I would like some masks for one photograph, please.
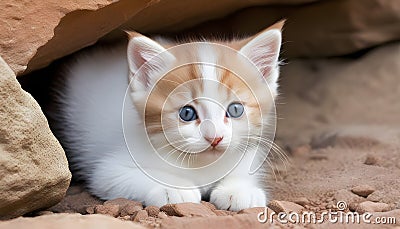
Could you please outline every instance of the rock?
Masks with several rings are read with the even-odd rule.
[[[358,185],[360,186],[356,186],[351,189],[352,192],[360,196],[364,197],[368,197],[368,195],[369,195],[375,191],[375,188],[369,185]]]
[[[70,214],[63,213],[59,214],[46,215],[37,217],[22,217],[7,221],[0,221],[0,229],[20,228],[41,229],[47,228],[68,229],[72,228],[77,229],[98,228],[121,229],[144,229],[146,228],[138,224],[132,222],[128,222],[113,218],[109,216],[101,215],[90,215]]]
[[[147,212],[149,216],[153,217],[157,217],[160,211],[160,209],[158,207],[154,206],[147,206],[145,209]]]
[[[214,210],[212,211],[216,210],[216,209],[215,205],[209,202],[203,201],[201,201],[201,205],[202,204],[207,207],[211,210]]]
[[[265,207],[252,207],[254,208],[243,209],[236,213],[239,214],[257,214],[261,212],[264,212],[265,211]]]
[[[90,214],[94,214],[95,212],[95,206],[90,206],[86,208],[86,213]]]
[[[161,207],[160,210],[165,212],[167,215],[172,216],[185,216],[189,217],[196,216],[211,216],[216,215],[214,212],[207,207],[202,204],[190,203],[181,203],[177,204],[168,204]]]
[[[119,205],[111,204],[107,204],[109,205],[99,205],[95,206],[94,210],[96,214],[100,214],[107,215],[111,216],[116,217],[119,215],[120,211]]]
[[[139,210],[132,218],[133,221],[136,222],[141,222],[139,221],[144,220],[149,216],[146,210]]]
[[[61,146],[50,130],[46,119],[37,103],[29,94],[22,90],[16,79],[14,73],[0,56],[0,172],[1,176],[0,181],[0,219],[4,219],[19,216],[32,211],[40,209],[44,209],[56,204],[62,199],[65,194],[70,182],[71,176],[65,154]],[[5,23],[1,23],[0,27]]]
[[[282,212],[290,213],[291,212],[296,212],[298,213],[302,211],[303,209],[303,207],[302,206],[292,202],[287,201],[283,201],[273,200],[268,204],[268,207],[277,213]]]
[[[123,198],[116,198],[118,199],[109,200],[105,202],[104,203],[105,206],[111,205],[115,205],[119,207],[119,212],[120,216],[125,217],[123,216],[131,215],[135,214],[138,211],[143,209],[143,206],[141,202],[139,202]]]
[[[137,214],[135,213],[143,209],[142,206],[140,206],[133,204],[127,204],[129,205],[125,205],[121,210],[120,214],[121,216],[132,215]]]
[[[334,198],[336,203],[340,201],[343,201],[347,203],[348,205],[352,203],[358,203],[364,200],[365,199],[361,197],[346,189],[342,189],[335,192],[333,198]]]
[[[385,198],[386,200],[387,194],[385,191],[381,190],[377,190],[375,191],[369,195],[368,194],[367,200],[374,202],[384,202]]]
[[[168,218],[168,215],[164,212],[160,211],[162,212],[159,212],[158,217],[157,215],[158,218],[163,219]]]
[[[300,205],[304,207],[304,206],[309,205],[310,205],[310,201],[305,197],[301,197],[296,199],[295,198],[294,203],[295,203]]]
[[[376,156],[372,155],[367,155],[366,159],[365,160],[364,164],[369,165],[374,165],[378,164],[379,160]]]
[[[50,210],[54,212],[69,212],[85,214],[87,213],[94,214],[89,212],[87,212],[93,210],[89,207],[92,207],[94,212],[94,208],[96,205],[100,205],[104,203],[102,201],[85,191],[84,191],[77,194],[71,195],[67,195],[63,198],[61,202],[54,206],[49,209]]]
[[[369,0],[367,4],[360,5],[358,0],[345,0],[341,1],[316,1],[311,4],[301,4],[296,6],[290,5],[285,5],[281,2],[276,7],[272,6],[266,6],[252,7],[241,10],[224,18],[212,21],[199,25],[192,29],[194,34],[198,33],[205,34],[221,34],[221,29],[225,28],[232,34],[239,34],[244,33],[251,34],[260,31],[268,25],[273,24],[279,18],[286,18],[287,22],[284,28],[284,38],[293,43],[285,45],[284,49],[288,58],[309,57],[318,57],[337,56],[349,54],[368,47],[372,47],[390,40],[394,41],[399,39],[400,33],[400,10],[397,1],[377,0]],[[310,18],[318,22],[315,26],[309,27]],[[369,10],[373,8],[375,13],[371,15]],[[344,31],[338,35],[337,31]]]
[[[0,24],[1,37],[0,42],[0,53],[18,75],[24,72],[27,67],[29,61],[29,71],[43,67],[52,61],[96,42],[101,37],[116,28],[145,7],[158,1],[143,0],[135,1],[124,0],[118,1],[101,0],[68,2],[70,1],[65,1],[49,0],[43,1],[37,4],[30,4],[26,5],[25,2],[18,2],[10,0],[0,1],[0,8],[2,12],[0,19],[3,23]],[[76,33],[76,31],[86,31],[83,33]],[[67,36],[72,33],[76,36]]]
[[[380,203],[368,201],[364,201],[366,202],[359,203],[356,209],[356,211],[362,214],[366,212],[372,213],[373,212],[385,212],[391,210],[390,206],[388,204],[384,203]]]

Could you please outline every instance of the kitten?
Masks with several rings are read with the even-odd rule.
[[[78,56],[65,73],[53,86],[54,96],[53,110],[49,114],[53,129],[66,150],[73,173],[86,181],[89,191],[103,199],[111,199],[121,197],[142,201],[146,205],[161,206],[168,203],[190,202],[199,203],[202,198],[208,198],[217,208],[236,211],[245,208],[266,206],[267,193],[262,184],[265,179],[263,166],[254,173],[249,173],[251,165],[262,165],[272,139],[268,139],[268,128],[273,119],[274,99],[277,95],[278,59],[281,42],[281,28],[284,23],[280,22],[252,37],[243,40],[225,41],[189,42],[181,45],[161,39],[153,40],[135,32],[130,33],[130,43],[109,49],[94,49]]]

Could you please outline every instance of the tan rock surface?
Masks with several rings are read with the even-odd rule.
[[[36,1],[24,0],[20,1],[6,0],[0,1],[0,54],[11,67],[16,74],[18,75],[25,71],[29,62],[33,57],[33,61],[29,63],[29,69],[36,69],[45,66],[55,59],[63,56],[96,42],[98,38],[106,34],[120,25],[140,10],[144,8],[151,2],[158,2],[147,0],[138,0],[134,1],[128,0],[92,0],[62,1],[54,0]]]
[[[16,79],[14,74],[7,64],[0,57],[0,175],[0,219],[17,216],[24,214],[31,211],[52,206],[62,199],[68,187],[71,177],[64,152],[59,143],[50,131],[47,121],[36,101],[26,92],[22,90]]]
[[[170,216],[186,216],[193,217],[191,216],[199,217],[212,216],[216,215],[211,209],[202,204],[190,203],[180,203],[178,204],[168,204],[161,207],[160,210],[165,212]]]
[[[69,214],[63,213],[65,214],[58,214],[48,215],[32,218],[28,218],[22,217],[15,219],[7,221],[0,221],[0,229],[20,228],[41,229],[50,229],[54,228],[61,229],[80,229],[97,228],[120,229],[144,229],[144,227],[132,222],[127,222],[122,220],[116,219],[112,217],[103,215],[91,215]]]
[[[400,5],[398,0],[364,0],[362,4],[357,0],[346,0],[324,1],[326,0],[313,2],[309,4],[260,6],[241,10],[223,19],[207,22],[192,29],[193,32],[204,34],[223,34],[229,32],[236,34],[253,34],[283,18],[287,19],[285,24],[283,36],[285,42],[283,48],[285,57],[293,58],[302,57],[316,57],[337,56],[344,55],[392,41],[400,40]]]

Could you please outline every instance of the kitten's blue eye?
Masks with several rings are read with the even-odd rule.
[[[186,122],[192,121],[197,119],[197,114],[194,108],[190,106],[185,106],[181,108],[179,112],[179,117],[184,121],[188,121]]]
[[[237,118],[241,117],[244,112],[244,108],[242,104],[240,103],[234,102],[236,103],[232,103],[228,106],[226,116],[228,117]]]

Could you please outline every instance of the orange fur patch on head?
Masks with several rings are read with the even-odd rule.
[[[177,98],[182,99],[182,101],[189,100],[198,96],[201,90],[203,90],[202,85],[200,82],[200,74],[197,66],[192,64],[177,68],[168,73],[157,81],[157,82],[153,87],[148,97],[148,100],[145,109],[145,116],[146,126],[149,132],[155,132],[162,131],[161,118],[164,113],[178,112],[179,108],[171,104],[169,96],[174,96]],[[179,87],[183,84],[186,84],[182,87]],[[178,86],[180,90],[177,90]]]

